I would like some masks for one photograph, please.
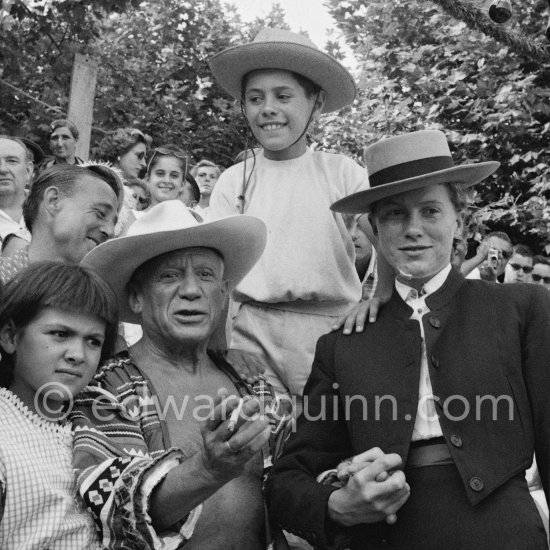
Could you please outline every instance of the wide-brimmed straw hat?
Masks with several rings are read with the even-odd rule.
[[[118,298],[121,321],[140,323],[139,317],[131,311],[129,306],[127,285],[136,269],[149,260],[162,254],[180,249],[194,247],[204,247],[217,250],[224,259],[224,279],[228,281],[229,290],[233,289],[244,277],[258,260],[264,249],[266,241],[266,228],[264,223],[256,217],[244,215],[230,217],[215,221],[201,224],[180,200],[170,200],[161,203],[152,208],[131,225],[126,236],[113,239],[96,247],[83,258],[81,264],[95,270],[114,290]]]
[[[350,72],[335,59],[322,51],[307,37],[287,30],[272,28],[264,28],[254,39],[252,43],[231,47],[213,56],[209,61],[210,68],[220,85],[236,99],[241,99],[241,89],[243,77],[251,71],[262,69],[275,69],[291,71],[307,78],[325,90],[327,98],[322,112],[330,112],[341,108],[353,102],[356,92],[355,82]]]
[[[457,183],[464,187],[473,186],[497,170],[501,163],[492,161],[473,164],[454,165],[444,132],[436,130],[425,130],[405,134],[382,140],[366,148],[364,152],[364,157],[369,175],[370,188],[341,199],[330,206],[333,211],[348,213],[359,213],[368,211],[371,204],[384,198],[431,185],[446,183]]]

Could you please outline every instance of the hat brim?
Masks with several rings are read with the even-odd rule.
[[[242,79],[249,72],[261,69],[277,69],[291,71],[304,76],[325,90],[327,96],[323,112],[329,112],[337,110],[352,103],[356,94],[356,87],[352,76],[340,63],[324,52],[305,45],[276,41],[268,41],[248,44],[229,48],[213,56],[209,61],[210,68],[220,85],[236,99],[240,99]]]
[[[41,165],[45,158],[45,154],[41,147],[35,142],[27,138],[18,138],[32,151],[34,159],[34,165],[36,166]]]
[[[330,208],[337,212],[355,214],[367,212],[371,204],[385,198],[427,186],[448,183],[455,183],[467,188],[478,183],[496,171],[500,165],[500,162],[489,161],[475,164],[461,165],[423,175],[405,179],[367,189],[348,196],[333,203]]]
[[[219,251],[224,260],[224,280],[228,281],[230,291],[243,279],[260,257],[265,247],[267,231],[264,224],[258,219],[251,216],[241,215],[182,229],[119,237],[103,243],[88,253],[81,261],[81,265],[91,268],[112,287],[118,299],[120,321],[140,324],[140,318],[129,308],[127,285],[132,275],[139,266],[159,255],[184,248],[199,247],[211,248]]]

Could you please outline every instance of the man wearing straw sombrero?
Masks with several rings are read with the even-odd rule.
[[[115,289],[122,321],[142,324],[143,338],[107,362],[75,402],[72,417],[75,427],[74,462],[80,493],[93,514],[101,534],[103,548],[177,548],[262,550],[266,545],[265,513],[262,492],[263,467],[270,464],[270,450],[275,453],[289,416],[280,414],[270,388],[261,377],[252,385],[238,375],[220,354],[208,351],[209,340],[219,321],[227,293],[241,280],[257,260],[265,244],[265,224],[252,216],[240,216],[203,224],[178,200],[166,201],[149,210],[132,225],[126,235],[99,245],[81,262],[93,269]]]
[[[493,162],[454,166],[444,134],[438,131],[421,131],[385,139],[365,149],[371,188],[332,204],[334,210],[351,213],[369,212],[380,250],[397,274],[393,296],[380,312],[377,321],[368,325],[362,334],[329,333],[318,341],[314,365],[303,396],[310,415],[299,418],[296,432],[288,442],[266,485],[273,521],[288,531],[299,532],[321,549],[343,541],[342,546],[350,549],[451,550],[479,548],[485,550],[547,549],[544,527],[528,489],[524,475],[535,453],[547,499],[549,486],[550,420],[550,299],[534,285],[502,285],[466,279],[450,265],[453,238],[460,234],[467,189],[490,175],[499,165]],[[332,484],[316,483],[316,475],[352,456],[336,470]]]

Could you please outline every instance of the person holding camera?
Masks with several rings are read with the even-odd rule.
[[[460,268],[462,275],[469,279],[480,279],[492,282],[499,282],[497,278],[504,274],[507,264],[513,253],[513,246],[509,236],[505,233],[500,231],[495,231],[486,235],[477,250],[475,256],[464,261]]]

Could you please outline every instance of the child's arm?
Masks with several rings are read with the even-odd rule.
[[[379,311],[382,306],[389,301],[392,294],[395,280],[395,273],[393,269],[382,254],[377,250],[377,267],[378,280],[373,298],[360,301],[350,312],[339,318],[333,326],[331,330],[338,330],[344,325],[343,334],[351,334],[355,328],[355,332],[362,332],[364,328],[367,318],[371,323],[375,322]]]

